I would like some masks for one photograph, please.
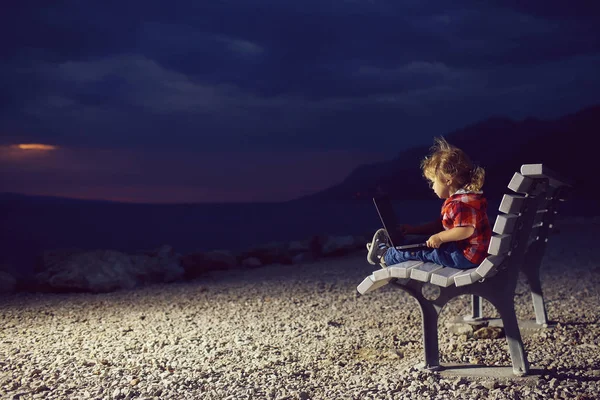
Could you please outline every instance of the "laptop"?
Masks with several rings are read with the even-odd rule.
[[[392,203],[388,195],[382,195],[377,197],[373,197],[373,201],[383,226],[387,233],[392,246],[399,250],[402,250],[427,247],[427,243],[418,243],[414,244],[400,245],[404,240],[403,235],[399,229],[399,225],[393,207]]]

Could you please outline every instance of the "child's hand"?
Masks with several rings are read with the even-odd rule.
[[[440,237],[439,238],[439,234],[434,234],[436,235],[432,235],[427,241],[427,246],[433,248],[439,248],[442,243],[443,243]]]

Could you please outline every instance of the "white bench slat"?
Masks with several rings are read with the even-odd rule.
[[[414,261],[410,260],[412,261],[408,261],[392,265],[387,268],[389,271],[391,277],[396,278],[403,279],[410,278],[410,269],[414,268],[423,264],[423,261]]]
[[[524,194],[528,193],[530,189],[533,186],[534,182],[533,178],[526,177],[521,174],[516,172],[513,176],[508,186],[508,188],[515,192]]]
[[[518,195],[504,194],[500,206],[498,210],[506,214],[520,214],[525,198],[524,196]]]
[[[389,278],[391,277],[388,268],[383,268],[373,272],[372,275],[375,281],[377,281]]]
[[[476,272],[476,268],[471,268],[473,269],[462,270],[465,271],[454,276],[455,285],[458,287],[468,285],[478,281],[483,278]]]
[[[450,286],[454,284],[454,276],[460,273],[464,272],[464,269],[457,269],[448,267],[444,267],[446,268],[439,269],[431,273],[430,283],[437,285],[437,286],[446,287]]]
[[[363,294],[367,293],[373,284],[374,283],[370,276],[366,276],[362,281],[357,287],[357,291],[361,294]]]
[[[525,164],[521,166],[521,174],[526,177],[535,178],[547,178],[549,182],[550,186],[556,187],[567,186],[572,186],[571,182],[550,169],[548,167],[541,164]]]
[[[508,234],[513,233],[519,215],[513,214],[499,214],[496,219],[493,228],[493,232],[499,234]]]
[[[444,268],[443,266],[435,263],[428,262],[416,267],[415,267],[410,270],[410,278],[416,280],[424,282],[429,282],[431,273],[440,269]]]
[[[510,245],[513,237],[509,234],[504,234],[500,235],[492,235],[488,249],[488,254],[493,255],[503,255],[507,253],[510,249]]]
[[[369,292],[373,291],[389,283],[392,278],[382,279],[384,280],[375,281],[372,275],[366,277],[357,287],[358,292],[361,294],[365,294]]]
[[[502,262],[505,258],[505,256],[490,255],[486,258],[476,269],[477,274],[482,277],[485,277],[498,267]]]

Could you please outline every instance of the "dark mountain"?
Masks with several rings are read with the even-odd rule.
[[[530,118],[520,121],[514,121],[506,118],[494,117],[443,136],[451,143],[465,150],[473,160],[486,169],[486,182],[484,189],[488,196],[498,196],[503,193],[512,174],[518,170],[522,164],[539,163],[545,164],[574,183],[573,197],[580,198],[599,195],[600,186],[594,183],[599,168],[593,165],[595,147],[591,144],[600,132],[600,104],[554,120],[542,120]],[[356,169],[340,184],[301,199],[303,201],[344,201],[369,200],[377,192],[386,192],[394,199],[422,199],[431,198],[435,196],[422,176],[419,165],[422,158],[429,153],[428,145],[403,151],[393,160],[360,166]]]

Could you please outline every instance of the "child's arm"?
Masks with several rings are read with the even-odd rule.
[[[427,242],[428,247],[439,248],[440,245],[445,242],[451,242],[463,240],[468,238],[473,234],[475,230],[473,226],[466,226],[462,227],[455,227],[451,229],[440,232],[430,237]]]

